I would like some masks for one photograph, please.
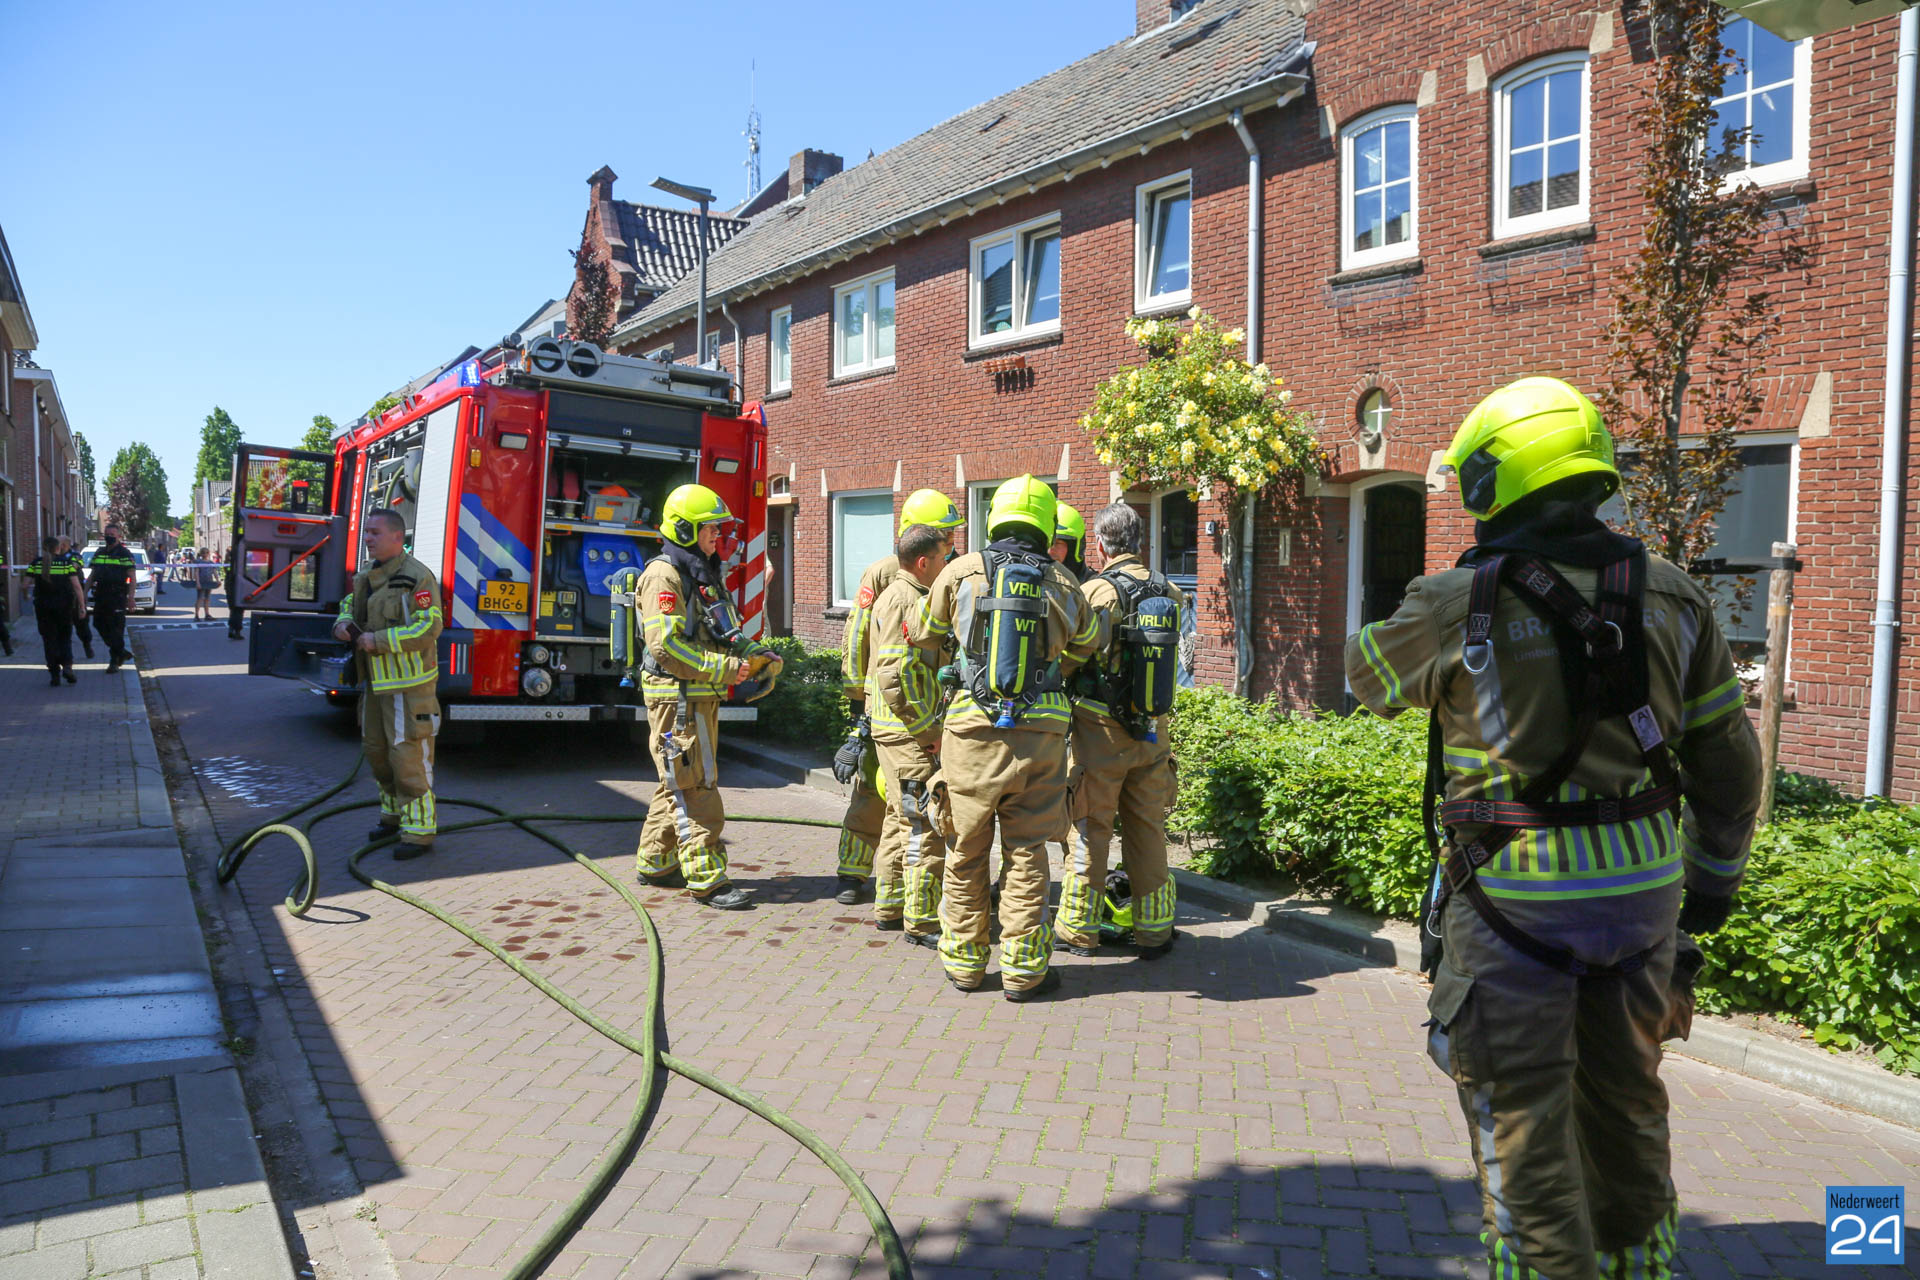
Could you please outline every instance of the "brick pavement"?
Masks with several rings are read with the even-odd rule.
[[[742,825],[730,829],[736,878],[759,892],[759,910],[726,917],[649,890],[667,954],[667,1040],[673,1051],[758,1092],[836,1143],[887,1204],[925,1277],[1479,1275],[1476,1198],[1452,1090],[1423,1057],[1421,984],[1238,922],[1183,908],[1184,941],[1163,964],[1064,958],[1064,997],[1027,1007],[949,990],[930,956],[868,929],[864,912],[832,902],[832,832]],[[240,882],[308,1054],[401,1277],[438,1280],[496,1276],[576,1190],[629,1108],[638,1077],[634,1063],[435,921],[350,881],[342,863],[361,826],[358,816],[322,828],[322,904],[307,921],[290,921],[277,906],[292,872],[285,854],[250,862]],[[671,1077],[644,1144],[611,1194],[547,1274],[559,1278],[881,1275],[865,1222],[831,1175],[781,1133],[696,1087]],[[1920,1136],[1695,1063],[1669,1062],[1689,1276],[1824,1274],[1817,1206],[1826,1183],[1912,1183]],[[470,918],[561,984],[630,1026],[643,979],[640,932],[599,882],[517,833],[446,836],[431,858],[373,868]],[[544,729],[478,750],[441,753],[440,789],[530,808],[638,808],[651,787],[643,763],[612,741]],[[352,759],[353,732],[273,686],[199,671],[177,693],[189,750],[230,755],[236,743],[320,779]],[[836,818],[833,798],[727,766],[729,808]],[[636,828],[572,827],[567,837],[625,875]],[[225,837],[276,811],[201,780]],[[207,708],[238,705],[240,690],[272,725],[251,731]],[[154,648],[187,662],[199,639],[166,636]]]
[[[138,720],[144,712],[128,702],[127,683],[119,674],[107,675],[104,661],[86,661],[76,641],[76,685],[48,686],[41,642],[30,618],[13,622],[14,656],[0,659],[7,695],[0,699],[0,744],[6,745],[5,788],[9,838],[119,830],[141,825],[133,790],[127,786],[127,762],[131,744],[129,720]]]

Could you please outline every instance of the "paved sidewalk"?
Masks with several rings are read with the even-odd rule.
[[[158,1280],[271,1280],[293,1274],[236,1071],[224,1045],[220,1012],[136,672],[107,673],[101,661],[76,665],[77,684],[48,686],[37,636],[16,631],[16,655],[0,664],[0,760],[7,761],[0,810],[8,814],[0,860],[0,1151],[0,1280],[62,1280],[109,1276]]]

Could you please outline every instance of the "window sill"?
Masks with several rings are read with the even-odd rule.
[[[837,605],[823,610],[823,619],[829,621],[843,621],[848,617],[851,610],[849,606]]]
[[[895,374],[897,365],[888,365],[840,375],[829,379],[825,386],[832,388]]]
[[[1817,185],[1811,176],[1791,177],[1763,185],[1759,188],[1769,204],[1776,206],[1813,201],[1817,193]]]
[[[769,392],[761,398],[762,403],[770,403],[790,399],[794,393],[790,387]]]
[[[1173,313],[1183,314],[1193,306],[1191,293],[1184,295],[1162,299],[1137,300],[1133,311],[1136,317],[1155,317]]]
[[[1492,241],[1477,248],[1476,252],[1484,259],[1499,257],[1569,244],[1590,241],[1595,238],[1596,230],[1590,220],[1579,223],[1529,234],[1512,236]]]
[[[1424,259],[1418,255],[1408,258],[1350,269],[1343,270],[1327,278],[1326,283],[1334,287],[1358,284],[1401,276],[1417,275],[1424,272]]]
[[[977,344],[970,347],[963,355],[963,362],[968,363],[1004,356],[1009,353],[1027,351],[1060,345],[1064,342],[1063,332],[1057,328],[1039,333],[987,344]]]

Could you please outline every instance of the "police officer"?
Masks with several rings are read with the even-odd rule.
[[[935,788],[936,817],[944,794],[949,811],[942,823],[950,848],[943,887],[940,956],[950,982],[967,992],[984,983],[989,945],[988,861],[997,828],[1008,870],[998,908],[1002,989],[1007,999],[1024,1002],[1059,986],[1050,966],[1052,931],[1046,916],[1050,883],[1046,842],[1059,836],[1065,787],[1065,735],[1071,715],[1063,683],[1092,651],[1096,621],[1072,576],[1047,555],[1055,533],[1055,497],[1050,488],[1029,474],[999,486],[986,519],[990,545],[952,561],[933,583],[914,626],[913,643],[925,651],[952,639],[961,653],[939,751],[944,784]]]
[[[92,660],[95,656],[93,648],[93,633],[84,610],[74,618],[73,628],[75,635],[81,640],[87,660]],[[85,566],[70,537],[63,535],[59,539],[58,554],[67,559],[75,566],[74,571],[77,577],[84,575]]]
[[[1054,939],[1078,956],[1097,953],[1110,844],[1118,817],[1133,943],[1145,960],[1162,957],[1172,945],[1175,887],[1167,868],[1165,818],[1176,792],[1166,715],[1176,686],[1180,616],[1186,609],[1185,596],[1162,576],[1149,570],[1138,556],[1143,530],[1139,514],[1125,502],[1114,502],[1096,514],[1095,533],[1105,557],[1103,570],[1082,589],[1098,623],[1095,653],[1076,678],[1072,730],[1073,763],[1068,783],[1070,832]]]
[[[872,605],[866,706],[871,720],[872,745],[884,779],[887,810],[877,853],[876,925],[883,929],[903,929],[907,942],[936,949],[939,932],[938,911],[946,853],[943,837],[931,827],[930,789],[937,772],[944,704],[936,673],[949,656],[944,646],[932,646],[925,656],[911,646],[912,627],[928,590],[945,565],[954,539],[949,531],[917,523],[904,530],[896,543],[899,574]]]
[[[657,888],[687,888],[698,903],[725,911],[749,908],[749,894],[729,883],[722,835],[725,815],[717,778],[718,708],[728,689],[752,677],[777,675],[779,660],[763,647],[741,637],[716,552],[723,526],[734,519],[721,497],[706,485],[690,484],[675,488],[663,506],[661,526],[666,548],[641,571],[634,591],[644,633],[645,656],[641,685],[649,722],[651,754],[660,779],[643,826],[636,855],[638,875]]]
[[[887,810],[875,787],[877,756],[867,748],[870,733],[866,698],[871,651],[869,641],[872,606],[900,572],[898,557],[891,553],[875,561],[863,573],[844,627],[842,649],[843,691],[856,724],[853,732],[835,755],[835,779],[853,785],[839,840],[837,902],[851,906],[859,901],[866,880],[872,875],[876,849]],[[918,524],[949,534],[963,522],[959,509],[943,492],[922,488],[909,495],[902,507],[897,536]],[[897,881],[875,884],[876,915],[882,922],[900,919],[902,886]]]
[[[1445,847],[1422,920],[1432,981],[1429,1053],[1456,1083],[1478,1169],[1491,1274],[1565,1279],[1671,1275],[1678,1207],[1669,1169],[1668,1101],[1658,1074],[1662,1038],[1682,1033],[1686,1007],[1676,989],[1676,952],[1725,922],[1743,872],[1759,798],[1759,751],[1733,661],[1709,597],[1685,572],[1605,527],[1595,511],[1619,486],[1611,439],[1595,405],[1566,382],[1533,376],[1493,393],[1468,415],[1444,457],[1478,526],[1460,568],[1415,580],[1396,614],[1348,639],[1345,668],[1356,697],[1378,713],[1432,709],[1429,778],[1443,781]]]
[[[69,684],[77,682],[73,671],[72,620],[85,610],[76,563],[58,554],[59,538],[52,536],[42,538],[42,553],[26,567],[32,586],[35,612],[51,686],[59,686],[63,678]]]
[[[107,649],[109,659],[108,672],[117,671],[132,656],[125,646],[126,615],[134,602],[136,562],[131,550],[121,541],[122,531],[118,525],[105,526],[103,544],[94,554],[89,577],[93,614],[101,640]]]
[[[405,861],[429,853],[438,829],[433,785],[434,751],[441,710],[437,697],[437,642],[443,626],[441,593],[432,570],[406,552],[405,519],[390,508],[375,508],[362,521],[366,563],[355,577],[350,594],[342,600],[333,635],[356,648],[365,689],[360,706],[363,749],[378,786],[382,818],[369,834],[373,839],[399,832],[394,858]]]

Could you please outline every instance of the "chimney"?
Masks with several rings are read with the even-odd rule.
[[[612,199],[612,187],[618,176],[609,166],[603,165],[589,177],[590,191],[590,201],[594,203]]]
[[[831,177],[841,172],[845,166],[843,158],[835,154],[805,148],[790,159],[788,174],[788,198],[792,199],[806,194]]]
[[[1195,7],[1199,0],[1136,0],[1136,34],[1143,34],[1161,27]]]

